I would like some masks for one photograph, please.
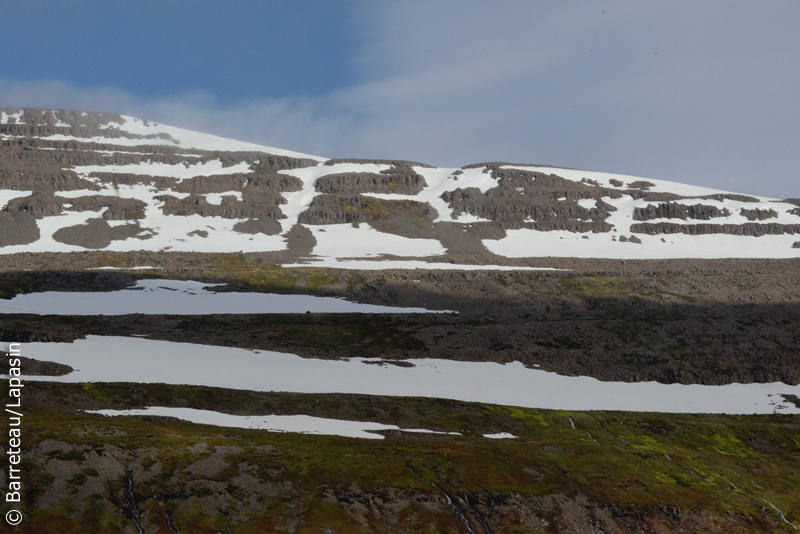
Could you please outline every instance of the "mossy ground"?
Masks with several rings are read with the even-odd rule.
[[[259,393],[196,387],[155,385],[28,383],[31,411],[25,414],[25,451],[34,451],[45,439],[75,447],[69,452],[55,452],[49,457],[78,466],[69,481],[75,492],[95,475],[90,459],[111,446],[122,452],[157,451],[147,464],[161,463],[160,474],[135,483],[140,509],[176,508],[181,500],[213,490],[191,489],[193,478],[221,484],[237,499],[232,481],[244,472],[283,490],[248,511],[248,523],[236,520],[233,508],[216,516],[197,508],[171,518],[180,532],[254,531],[256,524],[270,532],[282,524],[296,524],[299,532],[319,532],[324,525],[339,532],[363,531],[346,502],[356,486],[358,495],[388,499],[390,494],[441,496],[442,492],[482,499],[519,495],[533,499],[554,495],[583,496],[598,506],[652,515],[669,506],[683,511],[702,510],[728,515],[759,532],[784,532],[787,526],[765,502],[771,502],[796,523],[800,513],[800,417],[787,415],[746,416],[550,411],[417,398]],[[460,436],[390,433],[383,441],[217,428],[160,418],[102,417],[73,411],[77,405],[122,408],[143,404],[184,406],[236,413],[308,413],[318,416],[392,423],[404,427],[460,432]],[[103,496],[87,500],[79,506],[65,502],[40,508],[35,503],[52,482],[43,464],[25,464],[28,524],[61,532],[77,532],[88,522],[106,526],[92,532],[117,532],[126,521],[98,504]],[[406,519],[423,517],[440,531],[457,531],[458,525],[450,508],[431,510],[410,505]],[[236,447],[226,458],[228,467],[208,476],[190,474],[187,468],[219,447]],[[492,440],[481,434],[511,432],[517,439]]]

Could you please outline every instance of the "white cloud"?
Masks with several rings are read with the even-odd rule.
[[[351,87],[316,98],[259,99],[220,106],[212,95],[197,93],[147,102],[115,88],[76,88],[60,82],[17,83],[0,81],[0,102],[21,106],[88,109],[126,113],[168,124],[328,157],[394,157],[452,166],[499,160],[542,163],[641,175],[777,197],[800,196],[799,108],[795,96],[800,93],[800,39],[792,23],[800,13],[800,4],[792,2],[752,3],[726,1],[653,3],[618,1],[595,3],[474,2],[476,1],[398,1],[360,4],[360,23],[367,33],[367,44],[354,59],[361,76]]]

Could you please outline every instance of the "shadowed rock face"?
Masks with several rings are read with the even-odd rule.
[[[685,224],[663,223],[638,223],[631,225],[631,232],[651,235],[664,234],[683,234],[690,235],[723,234],[742,236],[753,236],[757,237],[767,235],[794,234],[800,234],[800,224],[783,224],[773,223],[763,224],[757,223],[731,224]]]
[[[651,205],[641,208],[635,208],[633,216],[634,220],[640,220],[644,221],[653,219],[668,218],[708,220],[712,218],[730,216],[730,212],[727,208],[720,209],[714,206],[710,206],[701,204],[689,205],[685,205],[671,202],[667,202],[655,206]]]
[[[112,241],[127,239],[131,237],[137,237],[144,240],[150,235],[141,235],[146,232],[137,224],[133,224],[111,227],[105,219],[90,219],[87,224],[68,227],[57,230],[53,235],[53,239],[59,242],[91,249],[106,248]]]

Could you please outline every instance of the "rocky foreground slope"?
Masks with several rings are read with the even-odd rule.
[[[340,258],[415,257],[492,264],[519,257],[708,258],[733,257],[800,258],[800,199],[772,200],[661,181],[544,166],[485,163],[450,169],[403,161],[327,159],[200,134],[119,115],[71,111],[0,109],[0,253],[96,250],[125,251],[260,252],[286,250],[289,236],[301,241],[310,260],[330,264]]]

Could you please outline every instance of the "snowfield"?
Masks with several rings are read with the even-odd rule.
[[[27,343],[22,345],[22,356],[65,364],[76,370],[62,377],[28,376],[25,380],[64,382],[123,382],[181,384],[258,391],[280,391],[306,393],[349,393],[373,395],[430,397],[534,408],[576,410],[610,410],[680,413],[757,414],[800,414],[800,408],[785,400],[781,394],[800,396],[800,387],[781,383],[759,384],[734,384],[715,386],[677,384],[605,382],[582,376],[567,376],[525,367],[520,363],[464,362],[434,359],[409,360],[413,367],[408,368],[391,365],[365,365],[363,357],[344,360],[322,360],[302,358],[293,354],[160,341],[129,337],[90,336],[72,343]]]
[[[123,197],[145,203],[144,218],[105,221],[110,227],[128,226],[133,236],[115,240],[101,249],[116,252],[143,251],[168,251],[218,253],[287,251],[287,235],[320,192],[316,190],[316,181],[324,176],[353,174],[374,175],[393,171],[391,162],[340,162],[329,165],[326,158],[203,134],[123,116],[97,130],[127,132],[128,137],[105,133],[108,137],[68,135],[69,125],[60,121],[61,133],[29,137],[49,142],[71,142],[65,149],[46,146],[36,149],[78,151],[73,142],[86,143],[86,151],[101,157],[101,164],[68,166],[65,170],[99,186],[99,190],[55,190],[57,198],[77,198],[83,196]],[[417,201],[427,208],[431,224],[451,223],[466,229],[473,225],[497,225],[480,242],[486,248],[475,253],[487,267],[497,263],[490,254],[510,258],[555,257],[633,259],[688,258],[800,258],[800,208],[793,203],[754,197],[744,198],[730,193],[669,181],[537,165],[500,165],[500,169],[534,171],[558,176],[572,182],[595,185],[622,193],[621,198],[602,197],[602,202],[614,207],[605,220],[612,231],[542,231],[521,227],[520,221],[510,225],[465,212],[458,214],[444,197],[458,189],[483,195],[499,185],[491,170],[483,165],[472,168],[434,168],[410,164],[404,169],[422,176],[426,184],[418,194],[360,193],[362,198]],[[275,171],[301,180],[300,191],[280,191],[277,235],[247,234],[235,228],[249,219],[199,215],[176,216],[164,214],[164,194],[183,200],[189,193],[172,189],[192,178],[237,174],[246,176],[255,173],[259,155],[304,158],[309,166]],[[383,268],[412,268],[421,258],[448,255],[444,241],[419,232],[412,238],[374,224],[330,224],[323,221],[319,224],[305,224],[316,243],[303,262],[342,268],[366,268],[382,256],[404,257],[406,263],[385,263]],[[667,193],[687,197],[675,202],[689,206],[697,204],[728,211],[709,220],[667,218],[647,220],[649,224],[785,225],[782,229],[757,237],[724,234],[686,235],[681,233],[652,235],[631,232],[634,210],[660,204],[630,193],[643,186],[649,193]],[[33,243],[0,245],[0,254],[32,252],[71,252],[87,250],[82,246],[61,242],[53,237],[59,230],[72,227],[74,232],[104,216],[105,210],[74,212],[67,203],[60,214],[49,210],[35,221],[40,235]],[[195,193],[213,206],[219,206],[226,194],[247,205],[241,191]],[[0,209],[31,191],[0,190]],[[125,183],[131,176],[159,176],[161,187]],[[21,112],[0,115],[0,125],[25,120]],[[767,218],[750,220],[741,210],[757,210],[775,213]],[[581,198],[574,202],[583,210],[598,207],[598,199]],[[0,139],[23,139],[20,135],[0,134]],[[125,161],[126,154],[151,158]],[[725,198],[700,198],[711,195],[729,195]],[[128,177],[119,183],[112,176]],[[528,216],[523,223],[537,223]],[[261,207],[264,214],[275,208]],[[88,143],[104,143],[96,148]],[[173,163],[177,156],[185,161]]]
[[[328,435],[369,439],[385,439],[378,431],[397,430],[414,433],[459,434],[433,431],[424,429],[402,429],[398,426],[377,423],[324,418],[300,415],[237,416],[213,411],[174,407],[148,407],[144,409],[122,410],[87,410],[86,413],[93,413],[108,416],[153,416],[172,417],[193,423],[232,428],[257,429],[278,432],[299,433],[321,435]]]
[[[136,314],[193,315],[267,313],[405,313],[447,313],[447,311],[437,311],[420,308],[405,308],[353,303],[339,298],[311,296],[236,292],[214,292],[212,288],[225,284],[209,284],[192,281],[158,280],[139,280],[134,286],[123,290],[103,292],[45,292],[16,295],[12,300],[0,300],[0,314],[77,315],[117,315]]]

